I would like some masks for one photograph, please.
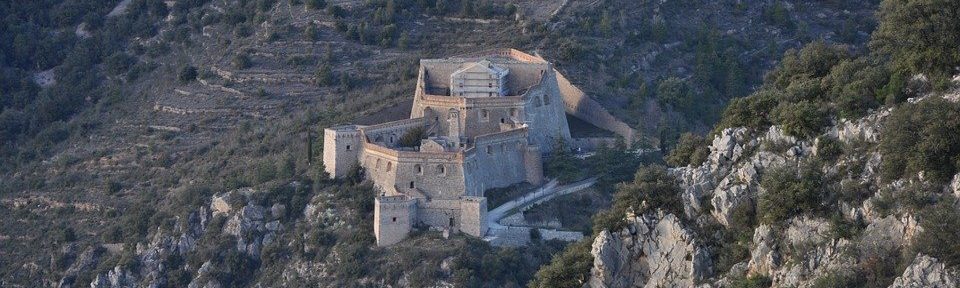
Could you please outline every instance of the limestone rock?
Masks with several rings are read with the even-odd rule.
[[[786,231],[786,236],[787,242],[794,246],[805,245],[816,245],[830,239],[831,227],[829,223],[823,219],[804,216],[791,219],[788,227]]]
[[[914,259],[911,265],[907,267],[901,276],[895,279],[893,284],[888,287],[895,288],[900,288],[941,287],[945,288],[950,287],[958,287],[960,280],[956,271],[949,269],[935,258],[920,254]]]
[[[658,211],[629,219],[627,228],[618,232],[603,231],[593,243],[592,253],[595,259],[589,283],[590,287],[689,287],[711,275],[712,269],[708,252],[701,247],[691,232],[683,228],[676,216]]]
[[[913,216],[907,215],[900,218],[891,215],[873,222],[866,227],[863,232],[859,244],[861,253],[870,254],[878,253],[883,256],[885,253],[909,244],[919,231],[919,225],[917,221]]]
[[[754,230],[753,242],[754,246],[751,250],[751,257],[747,265],[747,270],[749,274],[764,275],[768,275],[773,270],[778,268],[781,264],[781,257],[779,253],[776,239],[771,227],[767,225],[761,225]]]

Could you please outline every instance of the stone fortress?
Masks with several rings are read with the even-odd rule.
[[[412,109],[408,119],[367,126],[355,125],[341,125],[325,129],[323,160],[326,172],[334,179],[347,176],[361,168],[381,194],[375,199],[374,232],[379,246],[391,245],[404,239],[418,225],[482,237],[487,233],[487,204],[484,191],[523,182],[539,185],[543,180],[542,158],[560,138],[576,147],[589,148],[614,139],[572,139],[565,114],[570,114],[602,128],[613,131],[626,139],[633,140],[634,131],[614,118],[565,79],[543,58],[511,49],[502,49],[444,59],[421,59]]]

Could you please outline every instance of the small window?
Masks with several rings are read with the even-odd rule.
[[[445,174],[445,167],[441,164],[437,166],[437,173],[442,175]]]
[[[488,84],[488,88],[492,88],[493,83],[491,82],[489,83]]]
[[[485,120],[489,118],[489,111],[485,109],[482,109],[481,112],[481,117]]]
[[[415,169],[418,174],[422,175],[422,166],[419,164],[415,164]]]
[[[346,150],[349,151],[351,150],[351,145],[346,145]]]
[[[414,189],[415,188],[415,184],[412,180],[410,183],[409,181],[409,187],[410,189]]]
[[[455,220],[456,219],[452,217],[450,218],[449,219],[449,226],[451,227],[455,226],[454,222]]]
[[[505,118],[501,118],[500,121],[500,123],[503,123],[501,124],[505,123]]]
[[[392,222],[396,222],[397,221],[397,217],[392,217]]]
[[[492,151],[491,146],[486,146],[485,149],[487,154],[492,154]]]
[[[511,108],[510,111],[510,116],[513,117],[517,117],[517,112],[518,112],[516,108]]]
[[[545,105],[549,105],[550,103],[550,99],[549,94],[545,94],[543,97],[543,100]]]
[[[392,162],[388,161],[387,162],[386,167],[386,171],[388,171],[388,172],[392,170]]]

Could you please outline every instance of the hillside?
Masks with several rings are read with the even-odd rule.
[[[879,11],[879,28],[872,34],[869,49],[858,53],[847,47],[816,42],[786,53],[780,64],[767,75],[763,85],[750,96],[734,100],[707,138],[687,133],[665,159],[673,168],[656,165],[640,167],[633,181],[619,185],[611,208],[594,217],[594,239],[572,245],[539,272],[531,287],[665,287],[956,287],[959,280],[958,263],[957,230],[960,144],[956,136],[960,129],[960,86],[957,24],[953,16],[960,6],[953,2],[884,1]],[[907,27],[921,27],[929,34],[921,36]]]
[[[341,1],[303,0],[211,1],[193,0],[65,1],[49,0],[0,4],[4,19],[0,58],[0,214],[11,220],[0,223],[0,286],[187,286],[280,286],[309,283],[417,286],[449,283],[473,286],[522,286],[566,244],[549,242],[524,248],[500,249],[464,236],[445,239],[438,233],[425,233],[391,250],[372,248],[370,217],[373,189],[360,182],[326,181],[319,163],[321,129],[331,124],[394,117],[412,92],[417,60],[509,46],[545,56],[576,84],[617,115],[644,132],[649,145],[672,149],[681,131],[707,132],[729,99],[749,94],[786,51],[815,39],[851,45],[853,52],[862,50],[874,26],[872,14],[878,1],[690,1]],[[613,196],[613,178],[597,193],[604,204]],[[613,155],[599,163],[624,164]]]

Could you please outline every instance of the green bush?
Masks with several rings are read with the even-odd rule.
[[[843,143],[838,140],[837,138],[828,136],[822,136],[817,138],[815,145],[817,153],[816,154],[819,158],[825,161],[832,162],[838,159],[844,152],[843,147]]]
[[[627,211],[631,210],[639,213],[643,213],[658,208],[675,215],[679,217],[684,215],[682,201],[680,197],[681,191],[676,179],[667,173],[666,167],[658,165],[649,165],[640,168],[636,173],[633,181],[618,185],[618,190],[614,197],[614,201],[613,210],[619,211],[622,216]]]
[[[814,212],[822,208],[823,193],[822,176],[816,164],[804,163],[798,170],[790,166],[771,169],[762,175],[760,185],[766,191],[759,196],[757,211],[761,223],[771,224],[787,220],[802,213]]]
[[[960,65],[960,32],[960,15],[957,14],[960,9],[960,1],[948,0],[885,0],[880,5],[878,13],[879,25],[872,35],[870,46],[877,54],[887,57],[892,63],[893,71],[905,75],[911,75],[919,73],[929,73],[936,78],[945,78],[953,75],[956,66]]]
[[[397,146],[402,147],[415,147],[421,145],[422,140],[426,138],[426,132],[423,127],[416,127],[406,131],[400,138],[398,142]]]
[[[703,137],[690,133],[685,133],[680,136],[679,143],[670,152],[665,159],[668,164],[677,167],[681,167],[689,165],[698,166],[707,160],[710,151],[709,150],[708,142]]]
[[[960,207],[953,203],[948,199],[921,211],[920,216],[920,224],[924,229],[916,239],[918,239],[916,245],[919,251],[932,257],[936,258],[950,266],[960,265],[960,242],[956,241],[960,238],[960,226],[956,225],[960,222]]]
[[[924,178],[939,183],[947,182],[956,174],[960,160],[960,124],[960,104],[950,102],[939,98],[925,100],[915,104],[906,104],[893,111],[885,121],[881,132],[884,137],[880,138],[879,148],[882,158],[881,172],[886,180],[894,180],[900,178],[910,178],[923,171]]]
[[[754,275],[747,277],[739,277],[732,279],[730,287],[743,288],[762,288],[771,287],[772,281],[769,277],[762,275]]]
[[[772,113],[773,115],[774,123],[780,125],[786,134],[802,139],[811,137],[819,134],[829,123],[827,116],[820,106],[811,102],[805,100],[797,103],[782,103],[775,108]]]
[[[566,142],[561,138],[560,138],[555,142],[551,153],[544,163],[544,173],[550,177],[557,179],[561,183],[569,183],[583,178],[583,171],[579,165],[581,161],[574,156]]]
[[[306,7],[310,9],[321,9],[326,8],[327,4],[325,0],[306,0],[305,3],[306,3]]]
[[[252,64],[252,63],[248,55],[242,53],[237,55],[232,59],[231,64],[235,69],[245,69],[249,68]]]
[[[590,276],[589,274],[593,264],[593,258],[590,253],[591,245],[591,238],[585,238],[585,239],[571,245],[560,254],[553,259],[550,264],[543,267],[536,273],[535,277],[528,285],[528,287],[535,288],[579,288],[584,286]]]
[[[778,101],[776,92],[770,91],[759,91],[749,96],[732,100],[724,110],[723,116],[720,122],[716,126],[714,132],[718,132],[726,128],[741,127],[746,127],[758,129],[772,125],[766,116],[777,106]]]
[[[186,66],[182,68],[178,74],[178,79],[180,82],[185,83],[193,81],[197,79],[198,73],[197,68],[192,66]]]
[[[697,110],[696,109],[695,104],[699,105],[700,103],[694,103],[693,94],[690,85],[684,80],[674,77],[670,77],[660,82],[657,87],[656,94],[658,102],[664,105],[667,105],[678,111],[689,113]]]

